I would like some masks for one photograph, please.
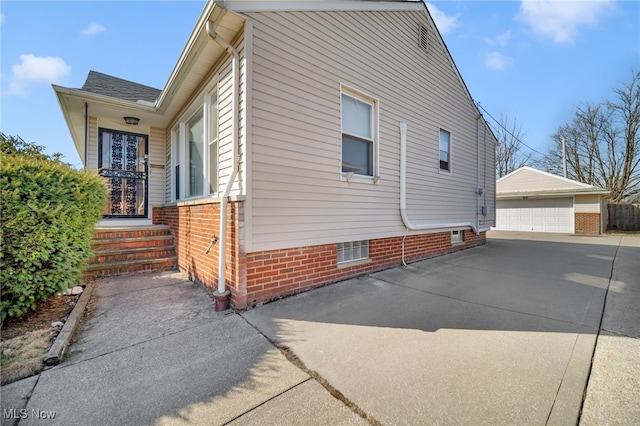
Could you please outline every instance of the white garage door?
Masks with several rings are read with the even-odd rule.
[[[573,198],[557,198],[553,199],[504,200],[496,201],[496,229],[503,230],[544,232],[573,233]]]

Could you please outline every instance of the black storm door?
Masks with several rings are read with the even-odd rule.
[[[99,132],[98,161],[99,174],[107,180],[109,188],[109,199],[104,213],[104,217],[117,218],[146,218],[148,206],[148,136],[101,128]]]

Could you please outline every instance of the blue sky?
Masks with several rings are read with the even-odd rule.
[[[429,8],[458,67],[473,97],[495,118],[503,114],[521,123],[525,144],[543,153],[551,146],[551,137],[559,126],[571,119],[576,106],[585,102],[595,103],[611,97],[613,89],[628,81],[632,71],[640,68],[640,2],[607,0],[573,1],[436,1],[429,3]],[[19,135],[25,140],[46,146],[48,153],[62,152],[66,161],[77,166],[81,165],[51,85],[56,84],[68,87],[81,87],[89,71],[94,70],[161,89],[165,84],[204,5],[204,1],[92,1],[4,1],[0,3],[1,86],[0,130],[7,135]]]

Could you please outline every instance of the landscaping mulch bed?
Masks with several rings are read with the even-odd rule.
[[[2,324],[0,332],[0,350],[1,384],[6,384],[37,374],[44,368],[43,359],[61,329],[53,327],[52,323],[59,322],[64,323],[70,314],[81,295],[64,295],[53,297],[46,301],[39,303],[35,309],[17,318],[8,318]]]
[[[38,304],[36,310],[33,310],[18,318],[9,318],[2,324],[1,333],[1,339],[2,341],[22,335],[28,332],[47,328],[51,328],[52,323],[58,321],[64,322],[72,310],[80,295],[74,296],[56,296]]]

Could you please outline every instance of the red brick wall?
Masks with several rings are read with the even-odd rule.
[[[369,247],[370,262],[347,267],[338,267],[336,261],[336,244],[331,244],[261,252],[248,254],[246,263],[247,273],[247,306],[234,305],[238,310],[252,305],[299,292],[315,287],[352,277],[400,265],[402,261],[402,237],[382,239],[371,240]],[[451,232],[410,236],[405,238],[405,262],[411,262],[486,243],[486,232],[479,235],[465,230],[463,234],[463,243],[451,246]]]
[[[228,203],[227,256],[226,283],[232,294],[231,303],[234,309],[243,310],[253,305],[341,280],[400,265],[402,261],[403,237],[370,240],[369,249],[370,260],[350,266],[338,267],[336,259],[336,244],[302,247],[245,254],[242,248],[244,215],[243,203]],[[219,243],[215,244],[208,254],[204,253],[214,234],[219,236],[220,203],[153,208],[153,223],[169,225],[175,241],[179,267],[189,273],[191,279],[215,290],[217,285]],[[408,263],[486,243],[486,233],[476,234],[469,230],[463,230],[463,243],[451,245],[451,232],[407,236],[404,240],[405,261]]]
[[[156,207],[153,212],[153,223],[169,225],[176,247],[179,268],[188,273],[191,279],[215,290],[217,285],[218,272],[219,242],[213,245],[208,254],[205,252],[215,234],[219,237],[220,204],[215,203],[197,205]],[[243,219],[243,203],[227,203],[227,243],[226,260],[227,266],[225,276],[226,284],[232,292],[232,297],[242,301],[245,294],[244,287],[243,256],[239,255],[240,239],[240,224]]]
[[[600,213],[575,213],[575,234],[600,234]]]

